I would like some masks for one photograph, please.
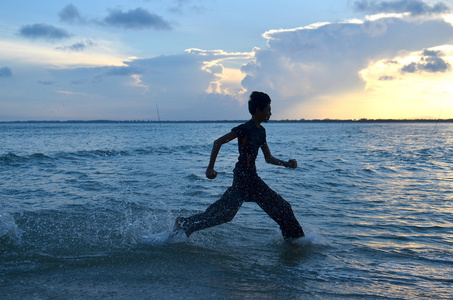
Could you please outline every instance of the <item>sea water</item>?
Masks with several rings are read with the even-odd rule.
[[[450,299],[453,294],[453,123],[266,123],[268,144],[274,156],[283,159],[297,158],[299,166],[293,170],[267,164],[261,155],[257,161],[258,174],[272,188],[289,201],[306,234],[305,238],[290,244],[283,241],[277,225],[254,203],[244,203],[233,222],[194,233],[189,239],[170,235],[175,218],[200,212],[220,197],[232,182],[232,171],[238,155],[236,140],[222,147],[216,165],[219,175],[214,181],[204,177],[213,141],[238,124],[226,123],[0,123],[0,299],[377,299]]]

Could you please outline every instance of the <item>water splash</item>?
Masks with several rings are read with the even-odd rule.
[[[0,213],[0,241],[4,240],[15,243],[16,244],[20,244],[21,240],[21,234],[19,229],[13,217],[7,213],[1,212]]]

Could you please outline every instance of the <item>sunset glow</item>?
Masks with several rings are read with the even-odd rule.
[[[247,2],[242,4],[199,2],[200,7],[191,1],[149,2],[99,1],[95,9],[85,0],[74,4],[52,5],[53,9],[45,10],[28,8],[24,1],[2,2],[0,8],[0,121],[36,119],[156,119],[157,115],[149,115],[149,108],[158,104],[167,120],[247,119],[248,113],[245,104],[250,93],[256,89],[271,95],[274,119],[382,119],[453,118],[453,86],[453,32],[452,1],[433,2],[417,0],[412,6],[405,1],[328,1],[314,5],[296,1],[278,6],[270,3],[256,7]],[[65,103],[65,114],[58,107],[59,103]],[[68,96],[77,97],[79,101],[69,101]],[[80,100],[88,107],[79,108]],[[263,20],[259,15],[273,16]]]

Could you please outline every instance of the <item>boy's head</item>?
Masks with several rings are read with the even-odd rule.
[[[270,98],[267,94],[262,92],[255,91],[250,95],[250,99],[248,102],[248,108],[251,115],[255,115],[258,108],[261,112],[262,111],[271,103],[271,99]]]

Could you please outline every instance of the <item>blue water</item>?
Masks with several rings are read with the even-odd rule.
[[[270,123],[265,125],[272,155],[284,159],[297,158],[300,167],[292,170],[266,164],[261,156],[257,161],[258,171],[263,180],[290,202],[308,237],[294,246],[282,241],[277,225],[253,203],[245,203],[234,220],[230,223],[195,233],[189,239],[168,236],[176,216],[199,213],[219,197],[231,183],[233,166],[237,158],[237,144],[233,142],[222,147],[216,166],[219,176],[214,180],[205,179],[204,173],[214,139],[228,132],[237,123],[1,123],[0,129],[0,299],[376,299],[450,299],[453,288],[453,123],[369,123]]]

